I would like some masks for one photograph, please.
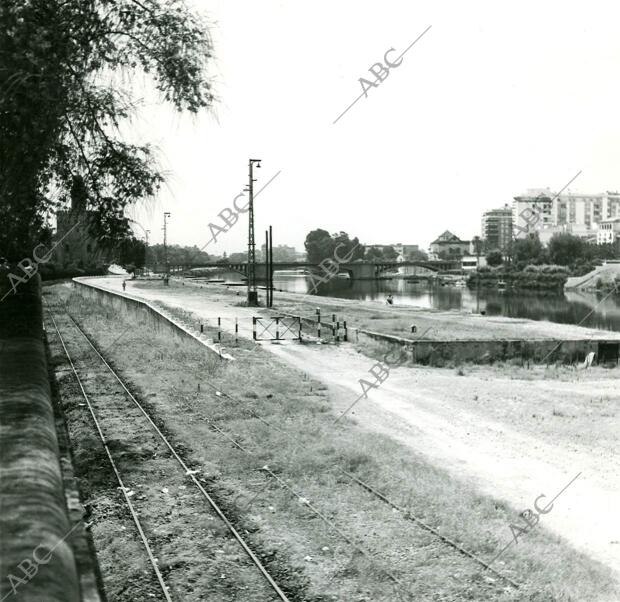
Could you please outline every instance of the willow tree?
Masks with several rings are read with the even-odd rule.
[[[124,211],[129,204],[154,196],[163,181],[150,146],[128,143],[121,133],[122,124],[136,111],[135,89],[130,82],[142,74],[175,109],[194,113],[213,104],[213,92],[206,72],[213,50],[205,23],[188,9],[183,0],[2,0],[0,7],[0,254],[14,263],[29,255],[45,235],[50,215],[67,202],[77,182],[83,187],[89,210],[94,212],[92,232],[104,245],[122,237],[129,230]]]

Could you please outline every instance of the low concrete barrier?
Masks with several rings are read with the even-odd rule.
[[[51,398],[43,337],[42,312],[39,276],[34,276],[27,282],[21,283],[0,302],[0,599],[27,602],[79,602],[80,594],[74,553],[70,542],[76,535],[75,531],[83,528],[80,521],[73,527],[68,520]],[[5,275],[0,274],[0,298],[12,288]]]
[[[135,297],[129,294],[109,290],[88,281],[88,277],[73,278],[77,292],[81,295],[113,310],[160,335],[176,338],[198,344],[225,360],[234,361],[234,357],[224,352],[219,344],[211,343],[190,331],[187,327],[173,317],[166,314],[161,310],[144,300]]]
[[[386,349],[400,350],[407,355],[412,363],[442,365],[448,361],[481,364],[487,364],[500,361],[518,360],[524,362],[551,364],[556,362],[570,364],[584,361],[589,352],[595,352],[597,360],[601,358],[607,361],[616,361],[620,350],[620,343],[618,339],[585,339],[563,340],[546,339],[528,340],[524,339],[514,340],[451,340],[447,341],[435,340],[413,340],[361,329],[355,329],[355,342],[364,343],[374,342],[384,344]]]

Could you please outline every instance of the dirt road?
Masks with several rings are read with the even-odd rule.
[[[473,482],[481,492],[511,504],[517,512],[534,507],[534,501],[543,493],[539,506],[547,504],[580,472],[579,477],[557,498],[550,512],[541,517],[541,525],[564,538],[577,549],[617,571],[620,566],[620,521],[616,512],[620,504],[620,472],[617,443],[620,409],[616,371],[595,370],[564,380],[516,376],[491,368],[466,370],[467,375],[459,376],[454,370],[418,367],[392,369],[388,379],[355,406],[350,414],[365,428],[387,434],[426,456],[459,479]],[[366,377],[374,361],[356,352],[351,345],[334,346],[264,343],[265,348],[329,386],[335,413],[343,412],[361,393],[359,379]],[[182,287],[139,290],[130,284],[127,293],[175,305],[205,318],[221,315],[224,329],[231,329],[235,317],[246,318],[240,322],[240,335],[251,337],[251,317],[256,310],[233,306],[229,297],[191,295]],[[121,280],[106,279],[94,282],[115,290],[121,290]],[[601,398],[600,411],[591,412],[593,399]],[[509,543],[511,534],[507,524],[505,534],[494,534]]]

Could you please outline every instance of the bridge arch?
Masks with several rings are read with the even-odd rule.
[[[435,276],[440,270],[439,266],[430,265],[425,262],[391,262],[389,263],[381,263],[376,265],[376,276],[378,277],[389,272],[393,273],[395,269],[399,274],[401,269],[405,272],[401,275],[408,276]]]

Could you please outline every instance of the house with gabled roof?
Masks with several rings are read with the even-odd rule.
[[[462,240],[448,230],[446,230],[430,244],[430,251],[431,255],[440,258],[445,258],[456,257],[466,255],[471,252],[471,241],[466,241]]]

